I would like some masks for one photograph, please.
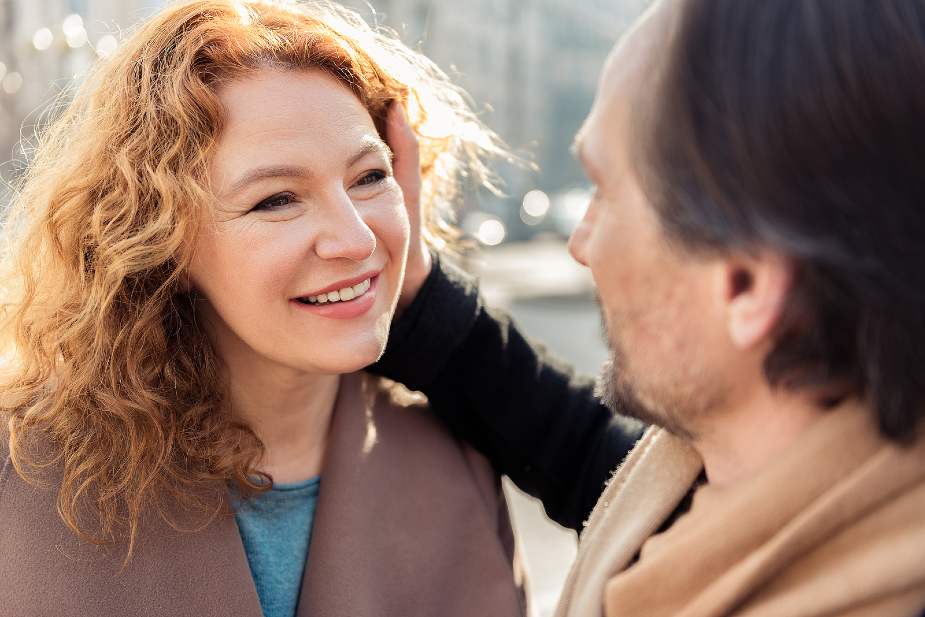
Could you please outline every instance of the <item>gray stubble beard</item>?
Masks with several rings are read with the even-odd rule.
[[[644,403],[635,386],[620,367],[626,365],[625,355],[610,342],[611,351],[609,359],[603,364],[595,386],[595,393],[608,408],[615,413],[637,419],[647,424],[661,427],[680,438],[693,441],[694,435],[672,411],[656,409]]]

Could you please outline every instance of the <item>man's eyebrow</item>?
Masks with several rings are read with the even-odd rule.
[[[591,181],[595,183],[597,175],[596,170],[590,163],[586,156],[584,134],[582,130],[576,135],[571,146],[570,150],[572,154],[581,164]]]
[[[233,183],[228,190],[229,193],[237,193],[249,185],[260,180],[283,177],[292,178],[310,178],[313,174],[311,170],[304,167],[293,165],[270,165],[251,169]],[[381,154],[391,165],[393,156],[392,152],[385,142],[378,138],[365,138],[360,148],[348,159],[347,166],[351,167],[366,156],[373,153]]]
[[[582,158],[583,132],[579,131],[575,136],[572,143],[570,147],[570,152],[572,156],[581,162]]]

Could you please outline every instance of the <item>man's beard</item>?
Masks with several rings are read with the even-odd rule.
[[[605,321],[604,326],[606,339],[610,350],[610,357],[603,365],[596,384],[595,393],[609,409],[615,413],[635,418],[647,424],[659,426],[683,439],[692,440],[695,435],[686,426],[680,414],[681,410],[666,406],[647,404],[629,375],[627,357],[619,338],[610,334]]]

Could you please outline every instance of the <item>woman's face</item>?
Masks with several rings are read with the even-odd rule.
[[[255,362],[310,373],[342,373],[355,371],[375,361],[383,351],[404,271],[409,228],[400,188],[392,177],[390,153],[361,102],[338,80],[321,71],[286,71],[267,69],[223,86],[219,93],[226,119],[215,153],[210,176],[216,199],[197,242],[190,274],[193,286],[207,299],[204,316],[221,354],[228,363],[256,368]]]

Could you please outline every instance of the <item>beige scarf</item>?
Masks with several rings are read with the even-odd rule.
[[[683,498],[702,469],[698,454],[686,444],[662,430],[650,430],[618,472],[592,514],[558,616],[600,616],[602,609],[608,617],[716,617],[730,615],[754,617],[917,617],[925,607],[925,438],[906,450],[881,440],[864,409],[852,407],[824,416],[772,466],[746,483],[723,490],[707,485],[696,492],[691,510],[660,535],[655,532]]]

